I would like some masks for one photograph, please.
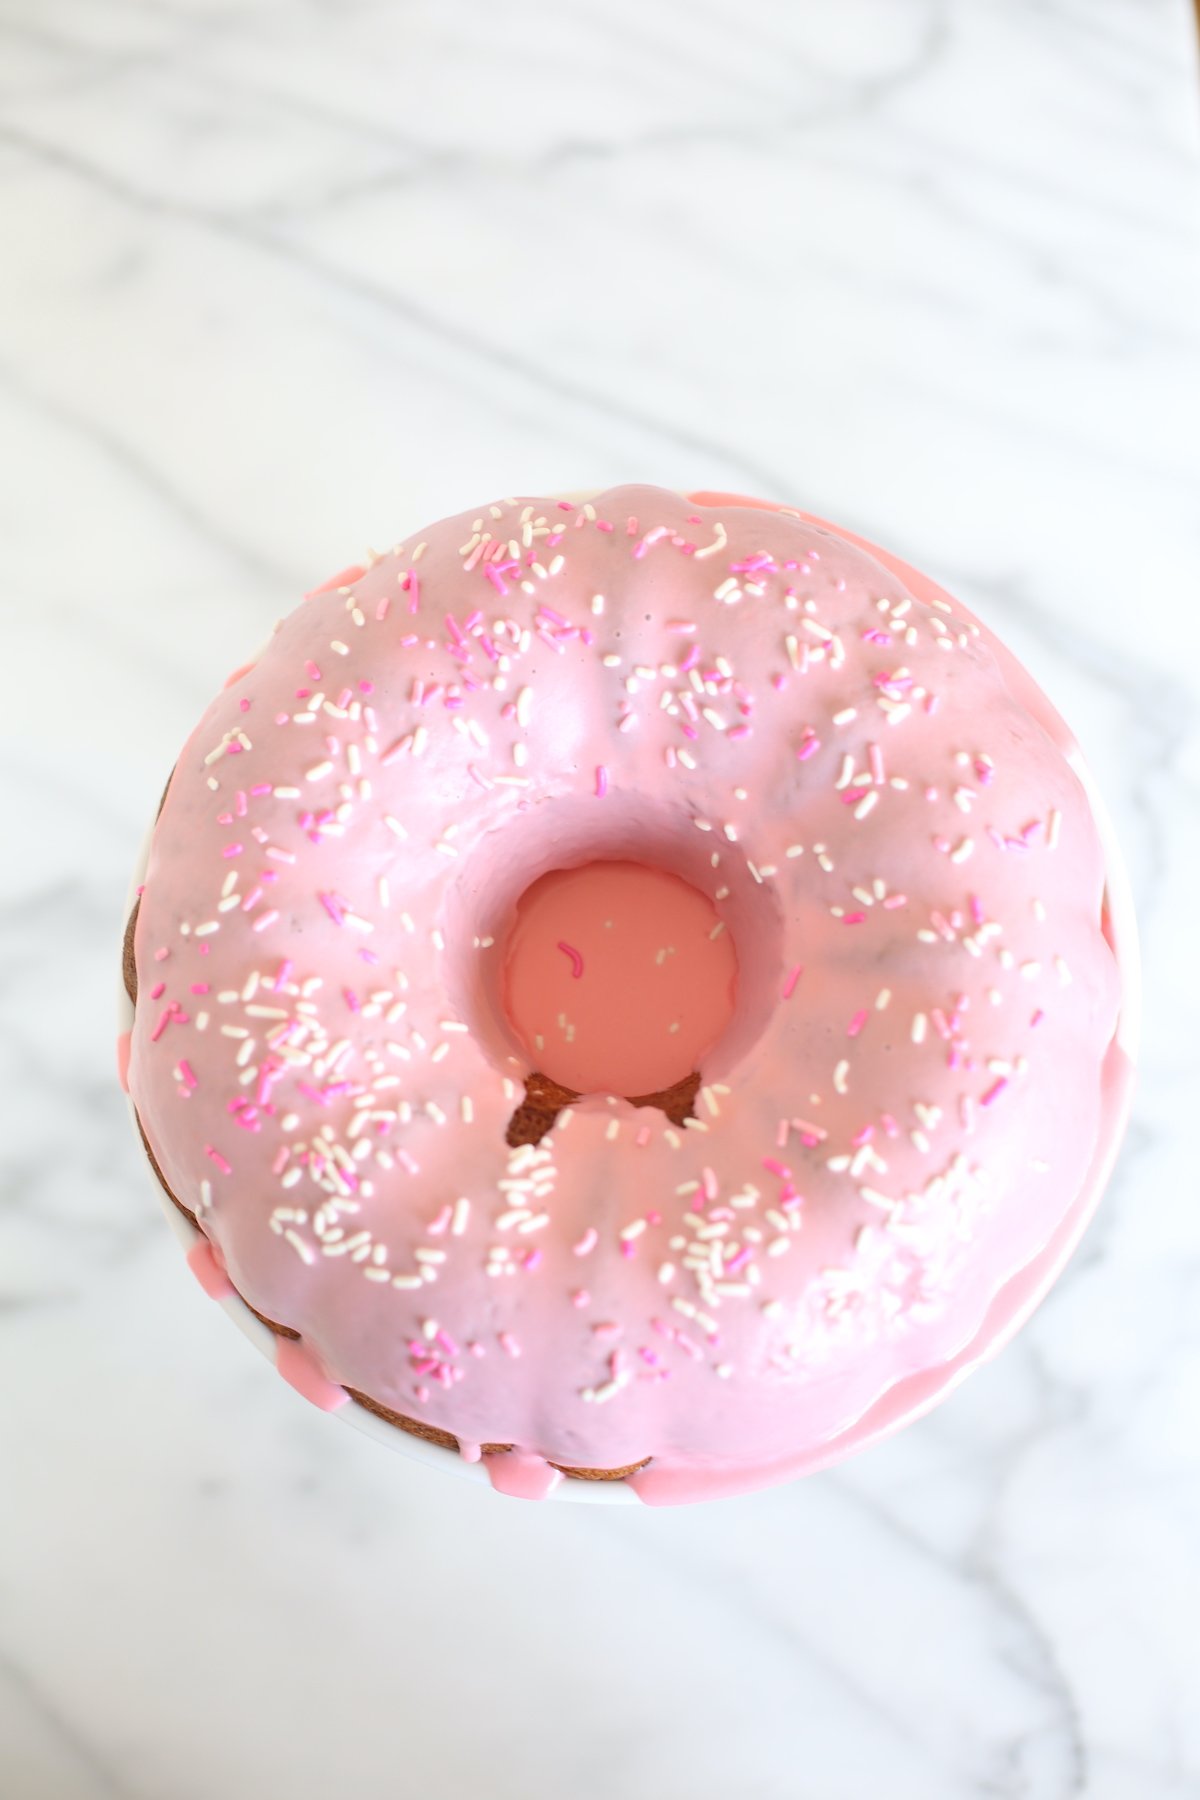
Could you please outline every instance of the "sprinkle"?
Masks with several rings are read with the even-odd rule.
[[[847,1028],[847,1036],[853,1038],[859,1035],[868,1018],[868,1013],[866,1009],[860,1009],[853,1016]]]
[[[980,1105],[986,1107],[991,1105],[1005,1090],[1009,1084],[1008,1078],[1002,1076],[987,1090],[980,1100]]]
[[[873,788],[867,791],[854,808],[854,819],[860,820],[866,817],[878,803],[879,796],[877,790]]]
[[[803,972],[803,965],[799,963],[791,968],[785,979],[782,990],[782,999],[790,999]]]
[[[595,797],[605,797],[608,787],[608,773],[606,767],[602,765],[597,765],[596,770]]]
[[[582,977],[584,970],[584,963],[582,955],[576,948],[563,941],[559,941],[555,946],[571,960],[573,978],[578,979]]]
[[[332,772],[334,765],[332,761],[327,760],[313,766],[306,771],[306,779],[310,781],[317,781],[323,779]]]
[[[845,1095],[848,1091],[847,1077],[850,1064],[843,1058],[835,1067],[833,1078],[835,1090],[840,1094]]]
[[[578,1257],[586,1256],[593,1250],[598,1240],[598,1233],[594,1227],[588,1227],[583,1236],[573,1247],[573,1253]]]
[[[213,1146],[205,1144],[204,1148],[206,1154],[215,1165],[222,1173],[227,1175],[232,1173],[231,1165],[227,1161]]]
[[[1055,849],[1058,843],[1061,825],[1061,814],[1058,809],[1054,809],[1049,813],[1046,843],[1049,850]]]
[[[857,717],[857,708],[847,707],[832,716],[832,724],[839,726],[849,723]]]

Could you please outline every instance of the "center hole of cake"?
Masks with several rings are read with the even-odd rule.
[[[548,872],[522,894],[505,951],[503,995],[506,1014],[536,1069],[574,1092],[643,1097],[667,1089],[694,1072],[728,1026],[735,1007],[738,969],[735,946],[710,899],[683,879],[660,868],[615,859]]]

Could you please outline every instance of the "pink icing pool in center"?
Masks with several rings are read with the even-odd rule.
[[[504,997],[507,1015],[538,1069],[576,1092],[640,1096],[669,1088],[691,1073],[731,1020],[735,998],[738,964],[732,938],[713,903],[689,883],[663,870],[628,861],[605,861],[545,874],[522,895],[506,950]]]

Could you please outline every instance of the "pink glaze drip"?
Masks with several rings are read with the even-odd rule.
[[[1017,1325],[1053,1277],[1093,1208],[1124,1125],[1129,1074],[1108,1054],[1120,1001],[1119,967],[1100,925],[1105,860],[1060,718],[1008,652],[963,607],[898,560],[823,522],[734,498],[626,486],[579,507],[520,497],[443,522],[298,607],[241,684],[213,703],[181,755],[151,845],[134,945],[141,977],[165,991],[135,1011],[131,1093],[155,1158],[179,1200],[199,1211],[249,1304],[315,1341],[343,1381],[471,1445],[515,1443],[488,1473],[506,1491],[544,1491],[546,1462],[607,1468],[652,1458],[632,1485],[652,1502],[743,1489],[827,1461],[923,1409]],[[694,1129],[601,1094],[575,1104],[543,1144],[508,1151],[504,1134],[532,1061],[503,1011],[503,957],[522,893],[547,872],[607,861],[654,865],[697,890],[727,923],[739,974],[732,1020],[703,1061]],[[559,923],[549,953],[571,1000],[589,985],[592,949]]]
[[[130,1031],[123,1031],[117,1035],[116,1054],[118,1077],[122,1089],[127,1093],[129,1092],[129,1069],[132,1035]]]
[[[732,940],[708,898],[673,875],[634,863],[595,863],[542,876],[518,901],[516,924],[505,947],[504,994],[506,1011],[534,1066],[576,1092],[636,1095],[663,1091],[694,1071],[728,1024],[734,1005],[737,962]]]
[[[299,1340],[277,1336],[275,1340],[275,1363],[278,1372],[288,1384],[320,1410],[333,1412],[348,1403],[349,1397],[344,1388],[332,1382],[324,1373],[312,1352]]]
[[[538,1455],[517,1450],[504,1452],[493,1452],[483,1459],[485,1468],[493,1489],[510,1497],[531,1500],[546,1500],[563,1480],[562,1473]]]
[[[218,1251],[206,1237],[200,1236],[187,1253],[187,1265],[208,1297],[217,1301],[222,1301],[233,1296],[236,1291],[229,1279]]]

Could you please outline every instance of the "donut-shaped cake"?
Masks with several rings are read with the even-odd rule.
[[[209,707],[170,775],[126,941],[126,984],[136,1009],[123,1059],[141,1133],[163,1187],[203,1234],[190,1261],[212,1292],[233,1291],[276,1332],[281,1370],[320,1404],[353,1403],[484,1464],[501,1490],[540,1496],[568,1475],[622,1479],[655,1504],[747,1489],[821,1464],[920,1411],[1021,1320],[1062,1264],[1093,1207],[1122,1127],[1130,1066],[1116,1039],[1122,987],[1105,902],[1105,855],[1063,722],[1002,645],[927,579],[831,525],[748,500],[627,485],[584,500],[508,498],[443,521],[310,594]]]

